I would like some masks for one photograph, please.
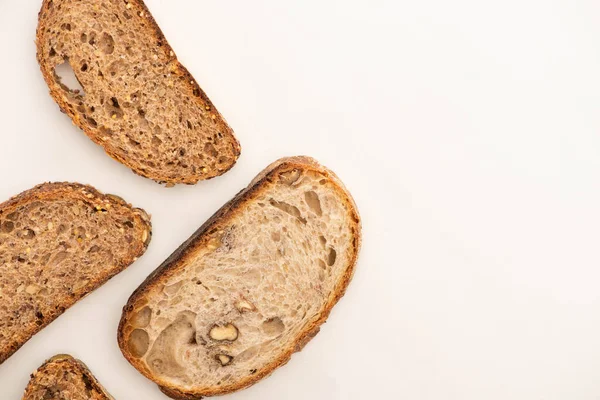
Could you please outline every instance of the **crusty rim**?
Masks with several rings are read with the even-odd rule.
[[[290,157],[281,159],[272,164],[260,173],[247,188],[242,191],[227,203],[204,224],[152,273],[133,293],[124,308],[118,331],[117,339],[122,352],[126,359],[147,378],[157,383],[162,391],[172,398],[193,400],[203,396],[211,396],[227,394],[251,386],[269,375],[277,368],[287,363],[295,352],[300,351],[318,332],[321,326],[327,319],[333,307],[345,293],[354,273],[361,244],[361,223],[355,202],[343,184],[336,175],[313,159],[308,157]],[[158,284],[163,279],[174,275],[179,266],[187,259],[193,257],[196,250],[204,246],[206,239],[205,234],[209,234],[217,229],[222,220],[233,218],[243,204],[251,199],[265,187],[265,183],[272,181],[276,174],[292,169],[311,170],[323,174],[333,182],[346,200],[355,223],[354,232],[354,240],[351,257],[345,273],[340,279],[334,291],[321,314],[316,321],[301,332],[296,342],[292,343],[291,348],[261,370],[235,384],[215,389],[209,388],[201,391],[189,392],[180,389],[155,377],[145,366],[143,362],[131,356],[127,350],[124,329],[138,299],[147,293],[153,285]]]
[[[75,199],[79,199],[88,204],[92,203],[94,199],[108,200],[113,206],[118,205],[130,209],[135,218],[144,224],[148,232],[148,239],[140,246],[131,247],[129,256],[120,263],[114,265],[114,269],[103,275],[99,275],[86,286],[82,287],[79,291],[65,299],[60,308],[56,309],[52,312],[44,315],[44,320],[33,332],[20,343],[10,343],[8,348],[0,348],[0,365],[23,346],[26,342],[61,315],[69,308],[78,301],[101,286],[113,277],[128,267],[139,257],[144,254],[150,242],[152,234],[152,228],[149,215],[144,210],[133,207],[118,196],[102,193],[91,186],[75,183],[59,182],[41,184],[23,192],[0,204],[0,216],[23,204],[29,203],[37,200],[43,201],[69,197]]]
[[[129,4],[133,4],[140,8],[149,22],[149,27],[154,30],[155,38],[162,43],[162,48],[170,60],[185,77],[187,82],[190,82],[192,92],[196,91],[200,94],[199,98],[205,103],[201,107],[210,107],[210,111],[217,116],[216,121],[220,124],[223,135],[230,135],[234,158],[230,165],[221,171],[215,169],[215,173],[210,175],[180,176],[174,179],[167,176],[152,175],[149,171],[144,171],[129,160],[114,152],[109,151],[102,140],[93,130],[88,128],[71,108],[63,93],[63,91],[54,79],[54,71],[48,67],[47,60],[42,50],[43,37],[45,37],[43,16],[50,10],[49,4],[61,0],[44,0],[38,16],[38,25],[36,35],[37,59],[44,78],[50,90],[50,94],[58,104],[61,110],[71,118],[74,124],[80,128],[92,141],[101,146],[110,157],[130,168],[136,174],[151,179],[160,183],[181,184],[193,185],[203,180],[209,180],[226,173],[235,165],[241,153],[241,146],[232,129],[188,70],[178,59],[176,54],[172,48],[143,0],[128,0]]]
[[[33,373],[29,382],[25,390],[24,399],[26,399],[27,393],[33,383],[34,384],[35,375],[50,364],[57,363],[65,363],[80,371],[80,373],[88,378],[94,389],[107,398],[107,400],[115,400],[100,383],[87,366],[81,361],[67,354],[59,354],[49,359],[43,364]]]

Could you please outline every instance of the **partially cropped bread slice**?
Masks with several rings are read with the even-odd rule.
[[[76,359],[69,355],[57,355],[46,362],[31,375],[31,379],[26,389],[22,400],[115,400],[100,384],[83,362]]]
[[[173,254],[134,292],[124,309],[117,337],[122,351],[132,365],[160,386],[164,393],[174,398],[193,399],[232,392],[253,384],[284,364],[316,334],[332,308],[344,293],[353,275],[361,240],[361,224],[355,204],[344,186],[332,172],[306,156],[281,159],[266,169],[244,190],[222,208]]]
[[[137,174],[171,185],[180,183],[191,184],[223,174],[234,165],[240,154],[240,146],[231,129],[189,72],[180,62],[142,0],[44,0],[39,16],[37,35],[37,57],[51,94],[60,107],[93,141],[102,146],[109,155],[129,167]],[[55,70],[64,63],[70,66],[83,90],[67,87]]]
[[[0,364],[4,361],[36,333],[55,319],[78,300],[101,285],[131,264],[146,251],[151,235],[150,218],[144,211],[133,207],[117,196],[102,194],[90,186],[68,183],[49,183],[40,185],[17,196],[0,205]]]

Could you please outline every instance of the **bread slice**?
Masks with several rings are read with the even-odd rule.
[[[284,364],[316,334],[335,304],[343,295],[353,275],[361,240],[361,223],[353,200],[338,178],[330,171],[306,156],[281,159],[267,168],[250,185],[222,208],[156,270],[133,294],[124,309],[118,332],[118,341],[124,355],[133,366],[160,386],[162,391],[173,398],[191,399],[229,393],[251,385],[272,373],[274,369]]]
[[[142,0],[44,0],[39,16],[37,35],[37,58],[51,94],[60,107],[93,141],[102,146],[109,155],[142,176],[171,185],[180,183],[191,184],[223,174],[234,165],[240,154],[240,146],[231,129],[188,71],[178,60],[174,52]],[[83,90],[68,87],[55,70],[61,65],[70,66]]]
[[[86,366],[85,364],[69,355],[57,355],[46,362],[31,375],[31,379],[24,393],[23,400],[115,400],[100,384]]]
[[[145,252],[151,237],[150,217],[141,209],[134,208],[116,196],[102,194],[90,186],[67,183],[50,183],[40,185],[17,196],[0,205],[0,364],[4,361],[36,333],[55,319],[74,303],[124,269]]]

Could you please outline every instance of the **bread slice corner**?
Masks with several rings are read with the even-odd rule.
[[[124,309],[118,332],[119,345],[126,359],[144,375],[155,382],[165,394],[176,399],[190,399],[231,393],[256,383],[290,360],[293,353],[301,350],[318,332],[333,307],[344,294],[353,275],[361,243],[361,221],[353,198],[334,173],[309,157],[289,157],[273,163],[257,176],[250,185],[224,206],[162,264],[133,294]]]
[[[90,371],[85,364],[69,355],[57,355],[47,361],[31,375],[31,379],[21,400],[115,400],[102,386]]]

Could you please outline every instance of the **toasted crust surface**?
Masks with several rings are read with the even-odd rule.
[[[73,183],[48,183],[39,185],[12,198],[0,205],[0,363],[2,363],[34,335],[54,320],[77,301],[97,288],[130,265],[146,251],[151,238],[151,227],[150,218],[144,210],[133,207],[118,196],[103,194],[90,186]]]
[[[24,393],[23,400],[45,400],[58,399],[81,400],[115,400],[102,386],[83,362],[74,358],[69,355],[57,355],[47,361],[31,375],[31,379]]]
[[[38,62],[51,95],[59,106],[88,137],[104,148],[108,155],[130,168],[134,173],[168,185],[181,184],[192,184],[221,175],[231,169],[239,157],[241,149],[233,131],[191,74],[180,62],[143,0],[44,0],[40,13],[36,37]],[[85,93],[71,89],[62,83],[55,69],[64,63],[69,64]]]
[[[353,276],[361,243],[361,222],[355,203],[346,188],[334,173],[308,157],[292,157],[279,160],[268,167],[255,178],[247,188],[226,204],[185,242],[159,267],[148,277],[132,295],[124,309],[118,332],[118,341],[124,355],[130,363],[148,378],[157,383],[163,392],[174,399],[197,399],[207,396],[221,395],[237,391],[252,385],[271,374],[275,369],[287,363],[294,352],[300,351],[319,331],[321,325],[326,321],[332,308],[344,294]],[[231,383],[207,386],[201,382],[178,385],[156,373],[156,370],[131,351],[130,342],[132,331],[135,327],[135,319],[139,319],[139,311],[148,301],[157,289],[172,281],[193,261],[203,257],[203,252],[214,243],[214,234],[237,222],[249,204],[264,196],[270,184],[279,180],[282,175],[299,172],[303,174],[318,174],[322,181],[332,185],[334,191],[343,202],[343,207],[350,213],[349,221],[351,236],[343,272],[336,280],[332,290],[323,301],[323,306],[316,316],[294,336],[293,342],[286,344],[286,348],[261,368],[250,375]],[[225,357],[220,363],[231,361]],[[270,324],[272,319],[265,321]]]

